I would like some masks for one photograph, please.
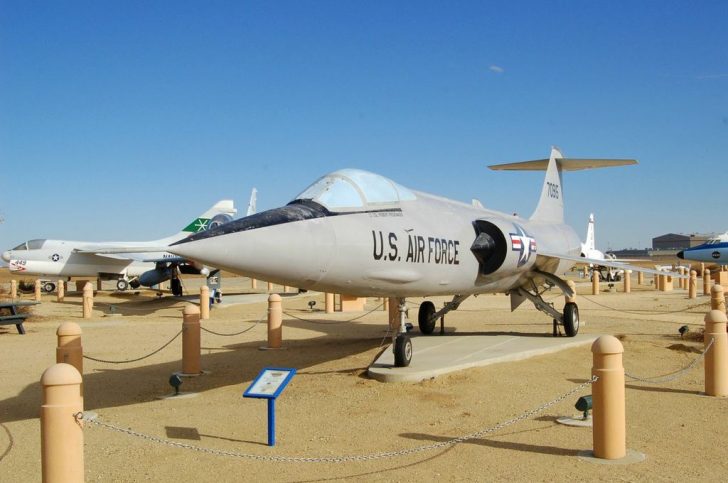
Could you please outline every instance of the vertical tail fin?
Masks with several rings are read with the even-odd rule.
[[[251,191],[251,195],[247,211],[246,216],[249,216],[255,214],[257,209],[256,204],[257,206],[257,190],[254,186]]]
[[[589,220],[586,235],[584,246],[586,250],[592,251],[595,250],[595,221],[593,213],[589,215]]]
[[[536,208],[530,218],[533,221],[540,221],[554,223],[564,223],[564,214],[563,191],[561,168],[557,160],[563,158],[562,154],[557,147],[552,147],[551,152],[546,171],[546,174],[540,198]]]
[[[157,241],[160,244],[169,244],[182,239],[194,233],[204,231],[210,228],[233,220],[233,216],[237,213],[233,200],[221,200],[185,226],[181,231],[176,234]]]
[[[494,165],[489,166],[490,169],[497,170],[522,171],[540,171],[547,170],[540,199],[536,208],[529,220],[535,221],[562,224],[564,220],[564,213],[562,171],[571,171],[638,164],[635,159],[608,159],[564,158],[557,147],[552,147],[550,158]]]

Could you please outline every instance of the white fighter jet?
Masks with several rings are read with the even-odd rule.
[[[608,259],[614,261],[626,262],[623,260],[619,260],[612,254],[603,252],[597,249],[595,245],[595,220],[594,215],[592,212],[589,216],[585,242],[581,244],[581,256],[588,259],[604,261]],[[601,263],[598,264],[590,263],[587,265],[593,270],[598,270],[600,280],[605,280],[609,282],[619,281],[624,271],[606,266]]]
[[[130,286],[137,289],[140,285],[150,287],[172,279],[172,290],[175,295],[181,295],[181,284],[177,277],[177,272],[209,275],[209,269],[200,264],[166,252],[165,247],[192,234],[201,232],[231,221],[237,211],[232,200],[221,200],[174,235],[158,240],[143,242],[95,242],[43,239],[29,240],[3,253],[2,258],[8,263],[10,272],[41,275],[47,277],[97,277],[107,280],[117,280],[117,289],[125,290]],[[255,213],[256,189],[252,190],[248,214]],[[46,291],[55,290],[53,282],[46,282]]]
[[[323,176],[285,206],[263,212],[193,235],[170,246],[169,252],[234,272],[280,284],[314,290],[363,296],[395,297],[399,299],[400,322],[399,333],[392,337],[396,366],[408,366],[412,355],[412,343],[407,333],[405,297],[420,296],[453,295],[452,301],[438,311],[430,300],[420,304],[418,319],[420,331],[426,334],[433,332],[437,318],[459,306],[469,295],[485,293],[505,293],[510,295],[512,311],[527,299],[554,320],[554,329],[561,325],[568,336],[575,336],[579,329],[579,313],[576,303],[568,303],[561,312],[542,298],[542,292],[553,285],[569,296],[573,292],[560,276],[577,262],[616,265],[608,260],[592,260],[581,257],[580,237],[564,221],[563,171],[637,164],[635,160],[567,159],[554,147],[549,159],[491,166],[495,170],[547,170],[541,196],[533,215],[527,219],[408,189],[380,175],[355,169],[345,169]],[[616,263],[619,268],[656,273],[649,269]]]

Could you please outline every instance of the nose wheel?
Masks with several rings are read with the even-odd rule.
[[[410,364],[413,352],[411,338],[406,334],[399,334],[395,340],[394,349],[395,367],[406,367]]]

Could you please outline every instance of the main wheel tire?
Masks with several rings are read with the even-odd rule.
[[[565,305],[563,315],[563,324],[565,332],[568,337],[573,337],[577,335],[579,328],[579,315],[578,306],[574,302],[570,302]]]
[[[116,284],[117,290],[122,291],[128,290],[129,284],[126,280],[122,279],[118,279]]]
[[[56,286],[54,283],[50,282],[46,282],[43,286],[43,291],[47,293],[51,293],[55,291]]]
[[[395,367],[407,367],[410,363],[412,356],[412,343],[410,337],[406,334],[399,334],[395,340],[394,351]]]
[[[170,280],[170,282],[172,294],[177,297],[181,297],[183,294],[182,284],[180,280],[176,278]]]
[[[421,333],[428,335],[433,333],[436,324],[436,320],[433,316],[436,312],[434,304],[430,301],[425,301],[419,306],[418,317],[418,322],[419,328]]]

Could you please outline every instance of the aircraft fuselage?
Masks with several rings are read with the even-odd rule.
[[[300,208],[293,204],[241,219],[169,247],[172,252],[237,273],[273,282],[312,290],[348,293],[363,296],[384,296],[395,297],[502,292],[521,285],[536,265],[539,249],[562,251],[568,246],[570,255],[580,254],[580,240],[574,231],[566,224],[536,223],[517,217],[422,193],[415,200],[399,202],[398,207],[311,215],[283,213]],[[497,224],[505,236],[504,269],[484,274],[480,263],[471,249],[477,237],[476,220]],[[569,269],[574,263],[562,261],[538,268],[553,273],[560,273]]]

